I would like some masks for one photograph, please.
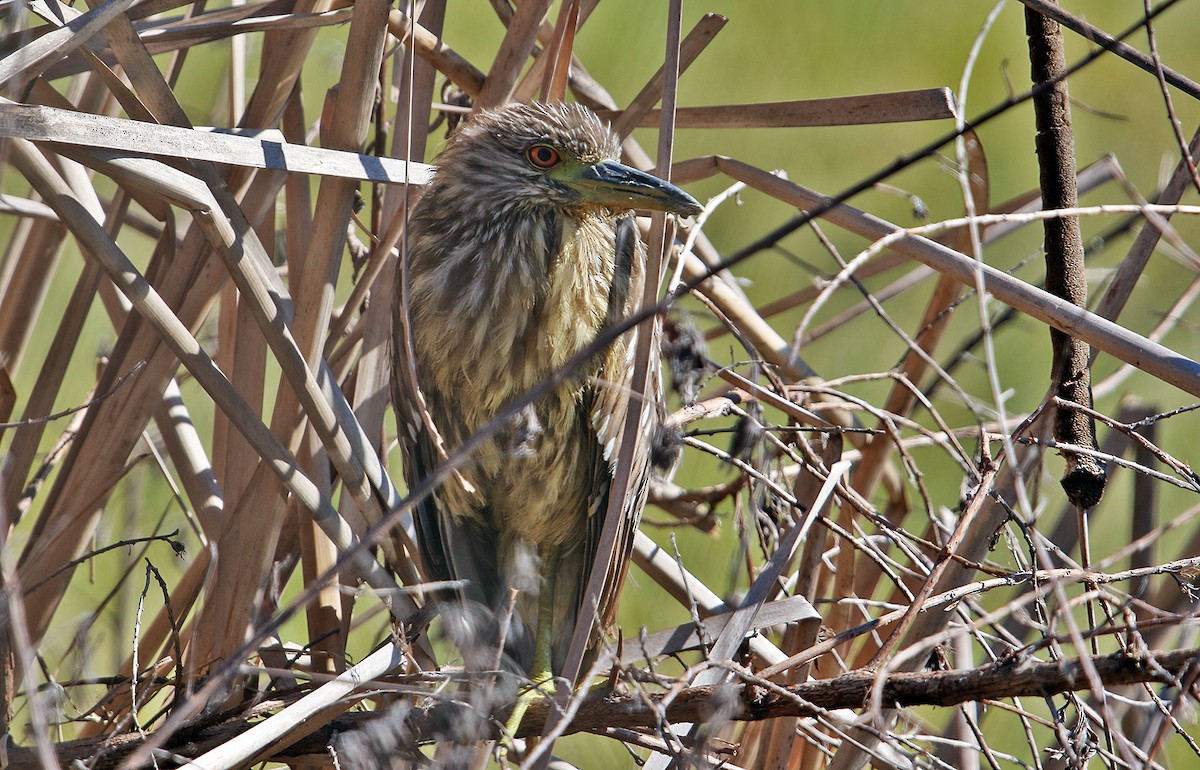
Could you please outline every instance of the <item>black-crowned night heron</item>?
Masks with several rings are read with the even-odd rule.
[[[579,105],[515,105],[478,115],[461,127],[440,155],[434,176],[413,212],[407,242],[407,264],[397,288],[394,387],[408,482],[413,485],[479,428],[593,342],[601,330],[630,315],[642,293],[645,253],[631,218],[617,215],[638,208],[692,215],[701,210],[694,198],[660,179],[618,163],[618,139],[594,114]],[[600,534],[629,401],[636,329],[593,357],[576,375],[527,408],[418,508],[415,517],[422,556],[430,579],[462,581],[462,588],[442,607],[446,623],[470,667],[516,669],[542,688],[562,669],[578,615],[583,611],[584,591]],[[624,542],[597,609],[602,622],[609,623],[648,481],[650,433],[662,417],[661,387],[643,405],[644,432],[636,447],[633,490],[623,510]]]

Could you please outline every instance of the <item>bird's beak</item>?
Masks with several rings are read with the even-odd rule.
[[[580,176],[575,179],[572,185],[587,202],[615,209],[650,209],[687,216],[698,214],[703,208],[692,196],[675,186],[654,176],[614,161],[605,161],[586,168]]]

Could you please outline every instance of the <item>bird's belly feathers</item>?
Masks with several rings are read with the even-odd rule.
[[[593,495],[596,461],[600,448],[588,424],[576,387],[564,387],[531,405],[480,447],[473,460],[459,471],[470,487],[450,479],[435,494],[444,515],[470,518],[537,546],[573,544],[583,537],[586,521],[595,506]],[[478,425],[464,423],[452,405],[433,394],[429,402],[431,416],[446,437],[449,450],[465,440]]]
[[[612,246],[582,254],[565,245],[539,275],[528,276],[519,264],[485,282],[490,290],[481,295],[429,292],[421,276],[414,277],[412,316],[437,317],[438,323],[414,324],[413,335],[419,380],[433,419],[451,450],[540,383],[567,365],[573,356],[593,342],[604,325],[609,307],[613,259],[596,260],[595,253],[612,254]],[[566,544],[581,537],[591,501],[597,458],[601,451],[586,414],[585,391],[598,386],[595,378],[605,356],[624,355],[624,340],[577,368],[574,375],[518,415],[510,425],[488,442],[461,472],[474,491],[450,480],[437,495],[443,513],[474,518],[538,545]],[[560,242],[572,245],[577,229],[588,229],[594,224],[567,222]],[[612,243],[611,225],[598,233]]]

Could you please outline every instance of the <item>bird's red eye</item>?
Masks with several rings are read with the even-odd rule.
[[[526,151],[526,156],[529,162],[535,167],[545,169],[551,168],[559,163],[561,159],[559,152],[551,146],[543,144],[539,144],[531,147]]]

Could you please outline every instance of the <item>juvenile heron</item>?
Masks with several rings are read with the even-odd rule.
[[[435,174],[411,216],[406,267],[397,283],[394,388],[408,483],[413,485],[485,423],[592,343],[600,331],[632,313],[643,289],[645,253],[631,218],[617,214],[640,208],[691,215],[701,208],[691,196],[662,180],[617,162],[619,141],[595,115],[581,106],[528,104],[481,113],[462,126],[439,157]],[[593,611],[582,596],[597,547],[628,406],[637,333],[658,333],[647,326],[625,334],[549,394],[527,407],[459,472],[417,507],[414,520],[428,577],[463,582],[442,613],[469,667],[525,672],[540,689],[562,670],[579,613]],[[635,449],[634,484],[622,510],[624,536],[597,610],[603,623],[610,622],[648,480],[650,439],[663,414],[661,386],[642,405],[643,432]]]

